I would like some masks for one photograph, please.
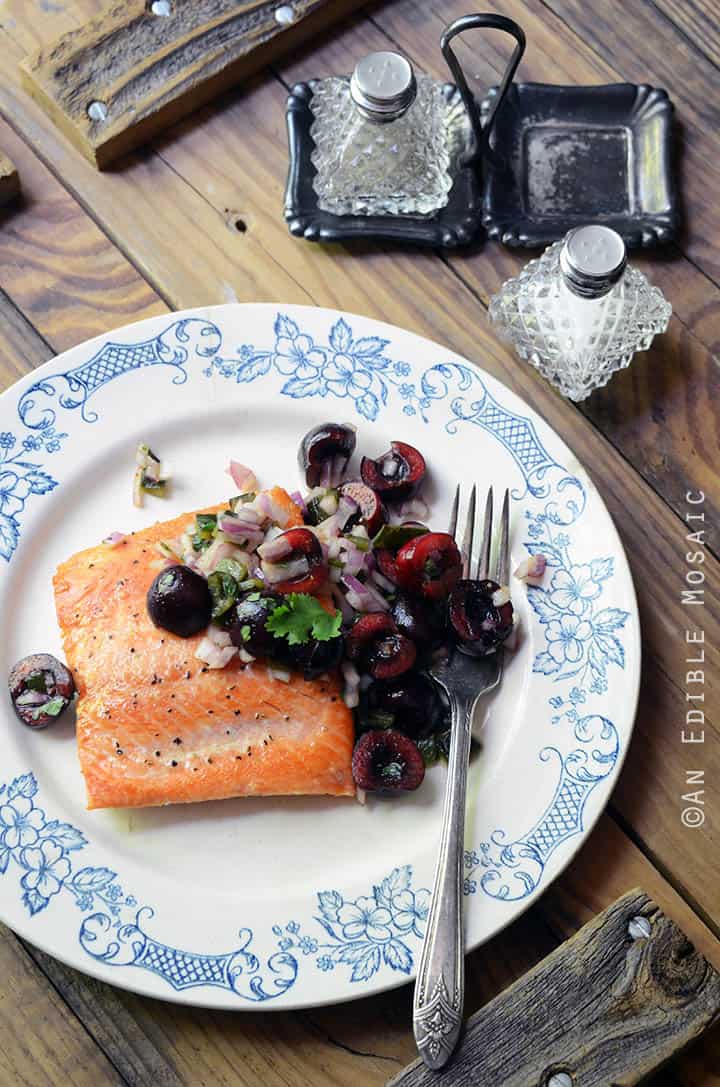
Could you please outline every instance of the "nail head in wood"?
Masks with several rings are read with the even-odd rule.
[[[107,119],[108,111],[106,106],[100,100],[94,100],[87,105],[87,115],[92,121],[99,122],[103,122]]]
[[[545,1087],[573,1087],[573,1079],[567,1072],[558,1072],[552,1074],[550,1078],[545,1081]]]
[[[612,1084],[634,1087],[720,1019],[720,976],[692,946],[684,934],[643,891],[634,890],[610,906],[470,1019],[451,1066],[451,1081],[459,1087],[602,1087]],[[392,1081],[393,1087],[437,1087],[437,1076],[418,1060]]]
[[[650,938],[652,930],[650,923],[646,917],[639,916],[631,919],[628,926],[628,933],[633,940]]]
[[[115,0],[99,16],[69,31],[19,62],[23,86],[69,140],[99,169],[104,167],[260,69],[362,5],[366,0],[294,0],[290,3],[267,0]]]
[[[275,12],[275,20],[281,25],[290,25],[295,21],[296,17],[295,11],[291,5],[287,4],[277,8]]]

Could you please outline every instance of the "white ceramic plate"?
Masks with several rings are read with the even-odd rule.
[[[521,634],[500,690],[483,706],[483,752],[471,766],[466,838],[467,945],[474,948],[513,919],[556,877],[577,850],[608,798],[630,738],[638,691],[640,644],[635,597],[626,559],[608,513],[576,458],[538,416],[497,381],[437,344],[368,319],[322,309],[232,304],[150,319],[69,350],[14,386],[0,400],[0,620],[3,672],[31,650],[62,654],[50,583],[57,562],[115,530],[128,530],[228,497],[226,465],[230,455],[255,467],[263,483],[297,484],[297,441],[310,426],[329,418],[348,419],[359,426],[359,447],[376,456],[395,438],[419,446],[431,467],[432,524],[443,527],[456,481],[512,489],[512,567],[530,552],[543,552],[552,563],[541,589],[512,585]],[[110,982],[156,997],[230,1009],[302,1007],[367,995],[411,978],[418,955],[435,859],[445,770],[434,768],[419,791],[396,800],[250,799],[126,812],[86,812],[71,719],[37,734],[21,726],[4,696],[0,711],[0,915],[16,931],[68,964]],[[138,440],[148,440],[173,467],[172,497],[134,510],[130,495],[134,450]]]

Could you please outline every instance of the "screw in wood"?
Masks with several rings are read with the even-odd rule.
[[[155,16],[164,17],[168,17],[171,15],[172,11],[170,0],[153,0],[150,9]]]
[[[567,1072],[555,1072],[546,1082],[546,1087],[573,1087],[573,1079]]]
[[[295,11],[291,5],[286,4],[277,8],[274,14],[276,22],[282,25],[290,25],[295,21],[296,17]]]
[[[646,939],[650,937],[651,933],[651,925],[647,918],[642,916],[636,916],[629,921],[628,928],[628,933],[633,940]]]
[[[94,99],[87,107],[87,115],[92,121],[103,122],[107,119],[108,113],[107,106],[102,102]]]

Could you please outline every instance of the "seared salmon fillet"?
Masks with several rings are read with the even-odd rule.
[[[195,514],[184,515],[130,535],[114,547],[103,544],[75,554],[58,568],[54,580],[56,608],[67,660],[78,689],[77,738],[80,765],[86,783],[88,808],[149,806],[253,795],[354,795],[351,762],[354,734],[352,714],[342,701],[339,677],[309,680],[295,673],[287,684],[271,676],[263,660],[244,665],[236,656],[224,669],[210,669],[194,656],[203,634],[184,639],[155,627],[146,612],[146,593],[162,562],[154,544],[179,536]],[[284,490],[276,487],[269,493],[292,514],[289,524],[302,523],[301,515]]]

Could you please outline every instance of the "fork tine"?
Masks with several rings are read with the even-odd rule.
[[[504,497],[501,517],[500,532],[500,537],[496,562],[496,569],[495,580],[502,586],[507,585],[509,580],[509,490],[506,489]]]
[[[470,494],[466,520],[466,525],[461,546],[462,566],[462,578],[469,578],[471,575],[471,567],[475,519],[476,503],[476,487],[474,484]]]
[[[478,561],[477,572],[477,576],[480,580],[489,578],[490,556],[493,516],[493,490],[491,486],[488,491],[486,502],[482,539]]]
[[[451,536],[455,537],[456,535],[458,515],[460,494],[460,484],[458,484],[456,488],[455,494],[451,510],[448,532]]]

